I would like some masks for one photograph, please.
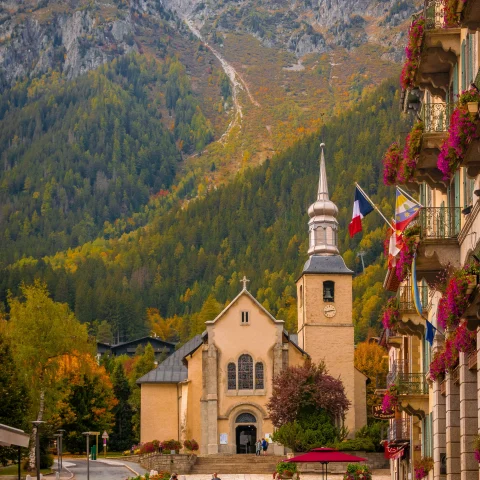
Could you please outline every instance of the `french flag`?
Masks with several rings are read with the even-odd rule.
[[[355,191],[355,195],[352,220],[349,225],[349,232],[351,237],[358,233],[362,231],[362,219],[368,214],[373,211],[374,208],[357,186]]]

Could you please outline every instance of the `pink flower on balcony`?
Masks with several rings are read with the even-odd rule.
[[[420,62],[421,52],[421,46],[423,41],[425,22],[424,18],[420,17],[412,22],[409,31],[409,40],[405,50],[406,60],[401,73],[400,80],[401,85],[404,89],[413,88],[415,76]]]
[[[385,185],[394,185],[397,180],[397,175],[399,167],[401,160],[401,154],[399,146],[396,142],[391,144],[385,153],[383,159],[383,180]]]
[[[462,323],[457,329],[453,338],[454,347],[460,352],[469,354],[475,351],[476,347],[476,331],[469,331],[465,323]]]
[[[390,329],[394,328],[399,321],[399,314],[398,303],[396,297],[391,297],[388,301],[383,311],[382,316],[382,324],[385,329]]]

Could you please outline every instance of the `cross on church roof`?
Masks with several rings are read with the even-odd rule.
[[[245,274],[244,276],[240,281],[242,284],[243,282],[243,290],[246,290],[247,288],[247,282],[251,281],[250,280],[246,278]]]

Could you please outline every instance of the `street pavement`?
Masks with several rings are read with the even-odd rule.
[[[135,463],[112,460],[98,460],[96,461],[90,461],[90,480],[125,480],[132,477],[136,477],[137,473],[143,474],[147,471]],[[86,459],[69,459],[67,465],[64,460],[63,465],[71,472],[74,474],[76,480],[87,480],[87,463]],[[64,477],[62,474],[62,480]]]

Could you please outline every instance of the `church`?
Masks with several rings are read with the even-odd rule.
[[[284,329],[284,321],[273,317],[248,290],[246,277],[239,293],[217,317],[205,322],[206,331],[190,340],[154,369],[136,381],[141,386],[141,442],[172,439],[180,440],[195,439],[200,445],[200,454],[237,453],[254,453],[255,440],[263,437],[269,439],[274,430],[266,406],[272,393],[272,383],[275,376],[288,366],[298,366],[309,360],[315,363],[325,361],[329,374],[342,380],[351,406],[346,416],[345,425],[351,434],[366,424],[366,377],[354,367],[354,329],[352,319],[352,271],[347,268],[337,246],[338,228],[337,207],[329,198],[324,154],[322,146],[317,200],[309,207],[309,257],[297,282],[298,328],[296,335],[288,332]],[[284,454],[284,446],[272,443],[269,450],[278,455]]]

